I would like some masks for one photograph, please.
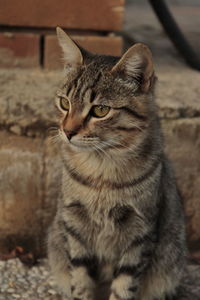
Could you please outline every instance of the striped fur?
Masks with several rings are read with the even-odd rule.
[[[57,142],[63,167],[62,174],[62,192],[58,204],[57,214],[49,233],[48,244],[49,260],[56,279],[64,294],[66,299],[94,300],[98,298],[95,292],[100,284],[107,282],[110,287],[109,300],[147,300],[162,299],[173,296],[176,292],[183,274],[186,251],[184,221],[181,203],[172,171],[163,151],[163,141],[154,101],[153,84],[153,74],[150,53],[144,46],[136,47],[120,59],[113,57],[89,55],[82,50],[83,60],[83,65],[77,63],[67,75],[64,85],[58,93],[57,106],[62,115],[58,131]],[[90,113],[92,105],[105,105],[111,107],[109,114],[102,118],[94,118]],[[62,110],[59,104],[60,97],[67,97],[70,103],[70,109],[68,113]],[[69,141],[64,130],[73,131],[73,135]],[[131,63],[126,64],[126,59],[131,59],[132,54],[138,58]],[[134,61],[138,62],[135,70],[127,72],[125,68],[134,68]]]

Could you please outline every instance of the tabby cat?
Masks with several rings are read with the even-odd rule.
[[[63,166],[61,190],[56,216],[49,232],[48,243],[49,260],[56,280],[67,300],[95,300],[105,292],[97,289],[104,285],[108,288],[108,300],[141,300],[172,299],[178,289],[184,270],[186,253],[184,220],[182,208],[173,173],[163,150],[163,140],[154,99],[155,78],[151,53],[147,46],[140,44],[133,45],[121,58],[101,55],[94,55],[77,46],[65,33],[62,29],[57,28],[58,40],[64,54],[65,70],[64,83],[57,94],[56,105],[60,113],[58,136],[59,151]]]

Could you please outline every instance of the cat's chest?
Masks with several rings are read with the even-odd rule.
[[[74,199],[70,199],[69,203],[66,207],[65,214],[65,218],[78,233],[79,231],[89,247],[93,249],[98,256],[104,258],[108,258],[114,260],[123,249],[124,246],[126,248],[132,237],[143,230],[144,224],[143,220],[138,215],[133,205],[132,205],[125,199],[117,201],[117,198],[108,194],[101,197],[95,198],[88,201],[78,201]]]
[[[83,194],[78,197],[70,197],[67,201],[65,206],[66,210],[66,214],[72,219],[76,220],[78,224],[82,224],[83,227],[86,226],[88,227],[88,231],[93,230],[105,231],[112,230],[120,228],[122,229],[123,225],[128,223],[135,218],[136,212],[134,206],[134,201],[127,198],[123,194],[123,198],[119,193],[113,192],[109,193],[109,192],[104,191],[101,193],[90,193],[86,196]]]
[[[93,215],[92,221],[97,230],[95,235],[93,237],[93,242],[94,248],[96,253],[100,258],[107,259],[114,261],[116,257],[118,257],[121,251],[122,251],[123,245],[127,244],[133,232],[132,225],[133,227],[135,217],[133,208],[127,205],[118,205],[116,204],[108,210],[101,210]]]

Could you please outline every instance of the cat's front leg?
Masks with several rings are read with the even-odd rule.
[[[147,265],[145,260],[142,259],[142,247],[137,247],[136,252],[135,249],[129,249],[123,256],[120,260],[116,269],[114,273],[114,278],[111,287],[111,294],[109,300],[117,300],[121,299],[126,300],[139,300],[139,292],[141,277]]]
[[[95,263],[93,258],[87,257],[81,256],[83,257],[77,257],[73,259],[72,258],[71,264],[72,262],[71,279],[71,284],[72,298],[75,300],[94,300],[94,296],[95,282],[93,278],[92,279],[92,274],[90,269],[92,265],[96,264]]]
[[[96,286],[95,279],[97,271],[97,262],[96,258],[90,255],[87,251],[85,247],[77,240],[73,237],[70,237],[70,244],[71,252],[70,250],[71,262],[71,291],[73,300],[94,300],[94,291]]]

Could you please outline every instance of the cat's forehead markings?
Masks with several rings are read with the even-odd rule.
[[[97,93],[94,98],[93,103],[93,104],[97,102],[99,102],[102,97],[103,96],[99,93]]]
[[[88,111],[89,112],[91,108],[91,104],[90,103],[86,103],[83,108],[82,113],[82,114],[84,117],[88,115]]]
[[[71,100],[72,98],[75,90],[75,86],[71,86],[70,90],[68,92],[68,96]]]
[[[90,103],[91,94],[91,90],[89,87],[85,92],[84,94],[83,101],[87,103]]]

